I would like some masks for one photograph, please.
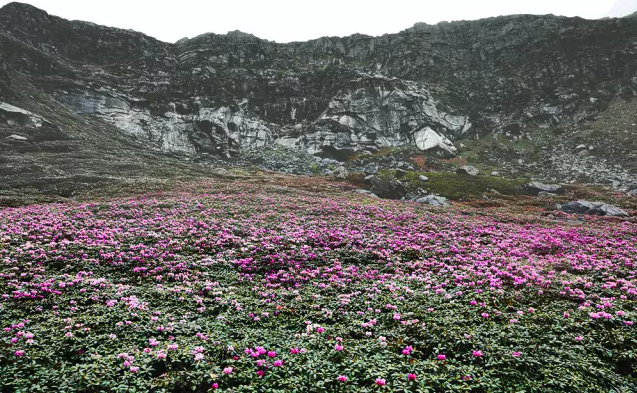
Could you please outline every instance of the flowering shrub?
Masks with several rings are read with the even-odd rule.
[[[637,225],[603,218],[590,218],[585,225],[561,223],[499,210],[479,214],[470,208],[430,211],[415,203],[375,200],[363,196],[260,186],[245,182],[209,182],[178,193],[86,203],[40,205],[0,210],[0,383],[3,392],[188,391],[311,391],[356,392],[393,391],[637,391],[637,333],[634,325],[637,301]]]

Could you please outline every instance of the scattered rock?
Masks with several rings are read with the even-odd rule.
[[[224,168],[214,168],[211,170],[211,174],[212,174],[219,177],[231,177],[232,175],[232,173],[226,169]]]
[[[333,176],[334,176],[339,179],[346,179],[349,174],[349,173],[344,167],[340,166],[333,171]]]
[[[456,172],[457,174],[464,175],[476,176],[480,174],[480,172],[477,168],[473,166],[469,166],[465,165],[457,169]]]
[[[489,174],[492,176],[501,176],[500,172],[498,171],[493,171]]]
[[[361,194],[367,195],[374,198],[379,198],[377,195],[372,192],[368,190],[362,189],[358,189],[353,192],[355,192]]]
[[[593,202],[582,200],[580,200],[557,206],[562,211],[571,214],[583,214],[587,215],[610,216],[628,217],[630,215],[626,211],[616,206],[600,202]]]
[[[377,174],[379,170],[379,166],[375,164],[369,164],[363,170],[366,175],[373,175]]]
[[[422,197],[414,200],[415,202],[432,205],[435,206],[448,206],[449,204],[446,198],[441,196],[435,195],[427,195],[429,196]]]
[[[567,191],[561,185],[555,184],[546,184],[538,182],[532,182],[528,184],[527,183],[526,188],[530,194],[538,196],[540,192],[555,194],[563,194]]]
[[[429,178],[423,175],[420,175],[418,178],[419,180],[423,182],[427,182],[429,179]]]

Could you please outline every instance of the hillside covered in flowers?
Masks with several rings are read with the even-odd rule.
[[[411,202],[382,200],[338,190],[336,185],[312,187],[313,180],[301,187],[245,181],[209,181],[190,184],[175,191],[85,202],[34,205],[0,210],[0,392],[211,392],[346,392],[539,391],[637,392],[637,224],[633,221],[602,217],[577,218],[566,215],[549,218],[524,209],[494,208],[479,209],[460,205],[438,209]]]

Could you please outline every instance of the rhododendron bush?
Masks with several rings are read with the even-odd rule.
[[[172,193],[81,203],[38,205],[0,210],[0,383],[3,392],[102,391],[126,392],[229,391],[307,392],[495,391],[637,391],[637,224],[598,217],[580,221],[567,217],[550,220],[521,212],[463,207],[435,210],[415,203],[379,200],[352,193],[324,193],[286,187],[273,187],[240,181],[229,183],[211,181]]]

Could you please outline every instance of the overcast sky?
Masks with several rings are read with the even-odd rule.
[[[637,11],[637,0],[383,0],[222,0],[173,0],[169,1],[123,0],[93,1],[89,0],[23,0],[54,15],[70,19],[83,20],[105,25],[136,30],[167,42],[174,42],[184,37],[191,37],[208,32],[223,34],[234,29],[254,34],[261,38],[279,42],[301,41],[327,36],[342,36],[358,33],[377,35],[401,31],[417,22],[436,23],[441,21],[468,20],[508,14],[551,14],[582,17],[592,19],[608,16],[622,16]],[[0,6],[10,2],[0,0]]]

